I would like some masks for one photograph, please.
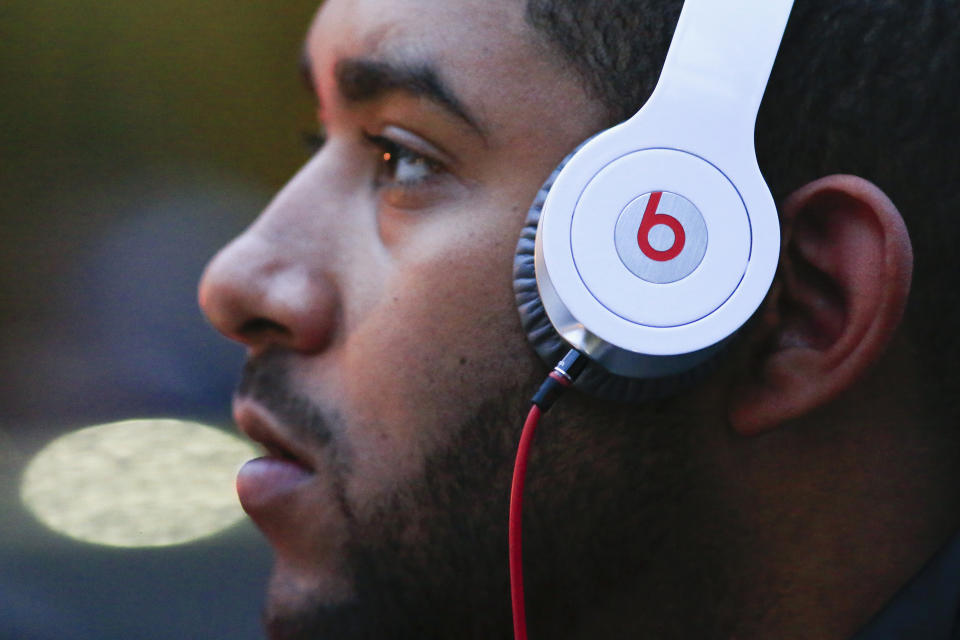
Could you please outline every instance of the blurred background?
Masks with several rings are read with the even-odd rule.
[[[269,547],[241,513],[233,495],[232,474],[250,451],[231,435],[229,401],[243,352],[207,327],[196,305],[196,284],[207,258],[253,219],[307,156],[301,131],[313,129],[313,101],[301,85],[297,65],[303,37],[317,2],[244,3],[227,0],[130,2],[115,0],[15,0],[0,4],[0,458],[0,638],[34,639],[191,638],[260,638],[259,610],[270,562]]]

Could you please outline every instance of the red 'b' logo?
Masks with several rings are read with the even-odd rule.
[[[637,277],[654,284],[666,284],[682,280],[694,272],[704,258],[708,242],[708,233],[704,218],[694,203],[679,194],[666,191],[647,192],[629,202],[622,211],[616,224],[614,240],[617,252],[623,265]]]
[[[638,245],[643,253],[649,258],[658,262],[666,262],[676,257],[683,251],[686,241],[686,237],[683,226],[678,219],[670,215],[657,212],[664,192],[653,192],[650,196],[641,221],[637,236]],[[650,232],[656,225],[663,225],[669,228],[674,234],[672,245],[664,250],[659,250],[653,247],[650,242]]]

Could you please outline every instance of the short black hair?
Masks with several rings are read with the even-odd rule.
[[[802,0],[795,3],[758,117],[756,145],[760,166],[778,202],[796,188],[819,177],[836,173],[856,174],[869,179],[885,191],[901,211],[909,229],[915,252],[914,284],[904,324],[916,337],[926,384],[955,396],[944,384],[959,369],[954,361],[960,348],[960,166],[960,3],[955,0]],[[634,114],[650,95],[659,73],[683,3],[679,0],[526,0],[526,22],[572,71],[580,76],[587,91],[604,106],[610,126]],[[960,409],[956,399],[939,408]],[[938,411],[942,418],[957,420],[947,412]]]

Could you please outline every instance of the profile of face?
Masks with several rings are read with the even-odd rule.
[[[327,0],[306,36],[305,57],[325,142],[254,223],[210,262],[199,289],[202,308],[218,330],[247,346],[250,358],[234,403],[238,428],[267,447],[268,457],[249,463],[237,477],[241,503],[275,549],[276,560],[268,595],[267,622],[273,637],[495,637],[509,627],[509,593],[506,563],[507,494],[516,441],[530,391],[546,374],[521,331],[512,292],[512,259],[525,213],[542,182],[567,152],[602,126],[600,111],[573,74],[563,68],[524,21],[523,3],[516,0]],[[531,540],[540,528],[573,527],[593,499],[589,487],[573,492],[557,474],[539,512],[533,505]],[[556,447],[590,460],[590,444],[568,434]],[[563,458],[546,442],[532,465]]]

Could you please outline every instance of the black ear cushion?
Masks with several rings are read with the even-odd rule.
[[[540,215],[548,193],[556,178],[575,152],[567,156],[551,174],[539,191],[528,213],[517,247],[514,263],[514,290],[522,325],[532,346],[548,366],[553,367],[571,347],[556,331],[548,318],[540,296],[536,280],[534,255],[536,234]],[[591,362],[577,380],[574,387],[583,392],[605,400],[626,403],[636,403],[667,396],[699,380],[716,366],[717,358],[712,357],[690,371],[666,377],[641,379],[625,377],[611,373],[598,363]]]

